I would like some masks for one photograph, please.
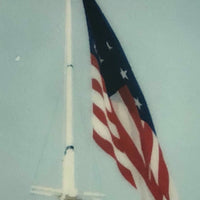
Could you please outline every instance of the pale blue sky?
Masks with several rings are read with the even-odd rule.
[[[64,76],[63,72],[64,64],[64,55],[65,1],[45,0],[0,0],[0,143],[0,199],[11,200],[40,200],[49,198],[29,196],[30,185],[35,184],[53,187],[61,187],[61,169],[64,144]],[[199,78],[200,66],[200,30],[199,26],[200,14],[200,1],[196,0],[123,0],[97,0],[99,4],[114,30],[123,47],[148,103],[162,148],[181,200],[200,199],[199,182],[200,176],[199,172],[200,166],[199,154],[200,128],[199,118],[200,114],[200,83]],[[91,100],[89,50],[87,31],[82,4],[81,0],[72,0],[73,12],[73,46],[74,74],[74,126],[76,157],[76,178],[77,186],[80,191],[97,191],[107,194],[105,200],[113,200],[130,199],[139,200],[138,192],[131,187],[121,176],[113,160],[102,151],[92,140],[91,115]]]

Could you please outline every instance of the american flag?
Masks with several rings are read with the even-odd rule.
[[[95,0],[83,0],[87,22],[89,36],[92,68],[92,90],[93,112],[93,138],[98,145],[115,160],[120,172],[123,176],[131,185],[139,190],[143,199],[162,200],[174,200],[177,198],[173,195],[171,181],[166,164],[164,160],[162,152],[158,142],[155,130],[150,113],[143,95],[121,46],[112,29]]]

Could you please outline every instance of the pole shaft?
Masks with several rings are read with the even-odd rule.
[[[66,36],[65,45],[65,80],[66,108],[66,126],[65,130],[66,132],[65,143],[66,147],[63,162],[63,179],[62,183],[63,193],[64,198],[66,195],[71,196],[76,196],[75,182],[74,171],[74,157],[73,136],[73,98],[72,100],[73,94],[72,90],[73,88],[73,79],[72,81],[73,75],[72,54],[72,40],[71,9],[71,0],[66,0],[66,23],[65,32]]]

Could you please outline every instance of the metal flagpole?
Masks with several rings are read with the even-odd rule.
[[[71,197],[75,197],[77,194],[75,186],[74,164],[74,156],[73,135],[73,103],[72,96],[73,98],[72,85],[73,74],[72,53],[72,35],[71,14],[71,0],[66,0],[66,21],[65,32],[66,36],[65,43],[65,78],[66,78],[65,82],[66,84],[65,88],[66,92],[66,130],[65,128],[66,134],[66,139],[65,143],[66,145],[64,153],[63,165],[62,190],[63,195],[63,199],[66,199],[67,196]]]
[[[39,186],[32,186],[31,189],[31,193],[34,194],[50,196],[56,196],[60,198],[62,200],[76,200],[78,199],[77,195],[77,191],[75,187],[74,163],[74,157],[73,134],[73,106],[72,95],[73,97],[72,88],[72,77],[73,73],[72,56],[72,38],[71,11],[71,0],[65,0],[66,2],[66,20],[65,33],[66,37],[65,42],[65,67],[64,71],[65,75],[65,89],[66,99],[65,97],[66,104],[65,108],[66,108],[65,112],[66,117],[65,140],[65,148],[63,162],[62,184],[62,188],[60,189],[56,189],[47,187]]]
[[[64,154],[63,166],[62,195],[61,199],[66,200],[77,200],[84,196],[88,198],[89,199],[100,199],[105,196],[103,194],[91,192],[85,192],[82,194],[78,194],[77,190],[75,186],[75,173],[74,156],[73,135],[73,99],[72,101],[73,93],[73,74],[72,53],[72,29],[71,8],[71,0],[66,0],[66,22],[65,31],[66,35],[65,46],[65,73],[66,79],[65,84],[66,82],[66,116],[66,146]]]
[[[40,195],[51,196],[55,196],[62,200],[80,200],[80,197],[87,197],[88,200],[99,199],[104,197],[105,195],[100,193],[88,192],[83,192],[82,194],[78,194],[75,185],[75,172],[74,157],[73,134],[73,92],[72,93],[73,86],[72,81],[73,75],[72,52],[72,35],[71,12],[71,0],[66,0],[66,21],[65,32],[66,36],[65,43],[65,70],[64,68],[65,75],[66,107],[66,111],[65,109],[66,114],[65,143],[66,147],[65,147],[63,163],[62,184],[62,188],[58,189],[40,186],[33,185],[30,192],[33,194]]]

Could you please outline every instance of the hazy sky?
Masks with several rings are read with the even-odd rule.
[[[38,200],[49,199],[42,197],[34,197],[29,195],[30,185],[35,184],[58,188],[61,187],[61,170],[64,147],[64,79],[65,1],[47,0],[0,0],[0,138],[0,199],[9,200]],[[200,174],[199,146],[200,136],[200,106],[200,82],[199,78],[200,70],[200,28],[199,24],[200,16],[200,0],[123,0],[97,0],[99,4],[115,32],[123,47],[148,103],[169,170],[174,180],[180,199],[184,200],[200,198],[199,184]],[[92,140],[91,115],[91,99],[89,46],[85,18],[81,0],[72,0],[73,12],[73,48],[74,72],[74,127],[76,159],[76,184],[79,191],[96,191],[106,194],[105,200],[140,199],[138,192],[129,185],[121,176],[113,160],[100,149]]]

